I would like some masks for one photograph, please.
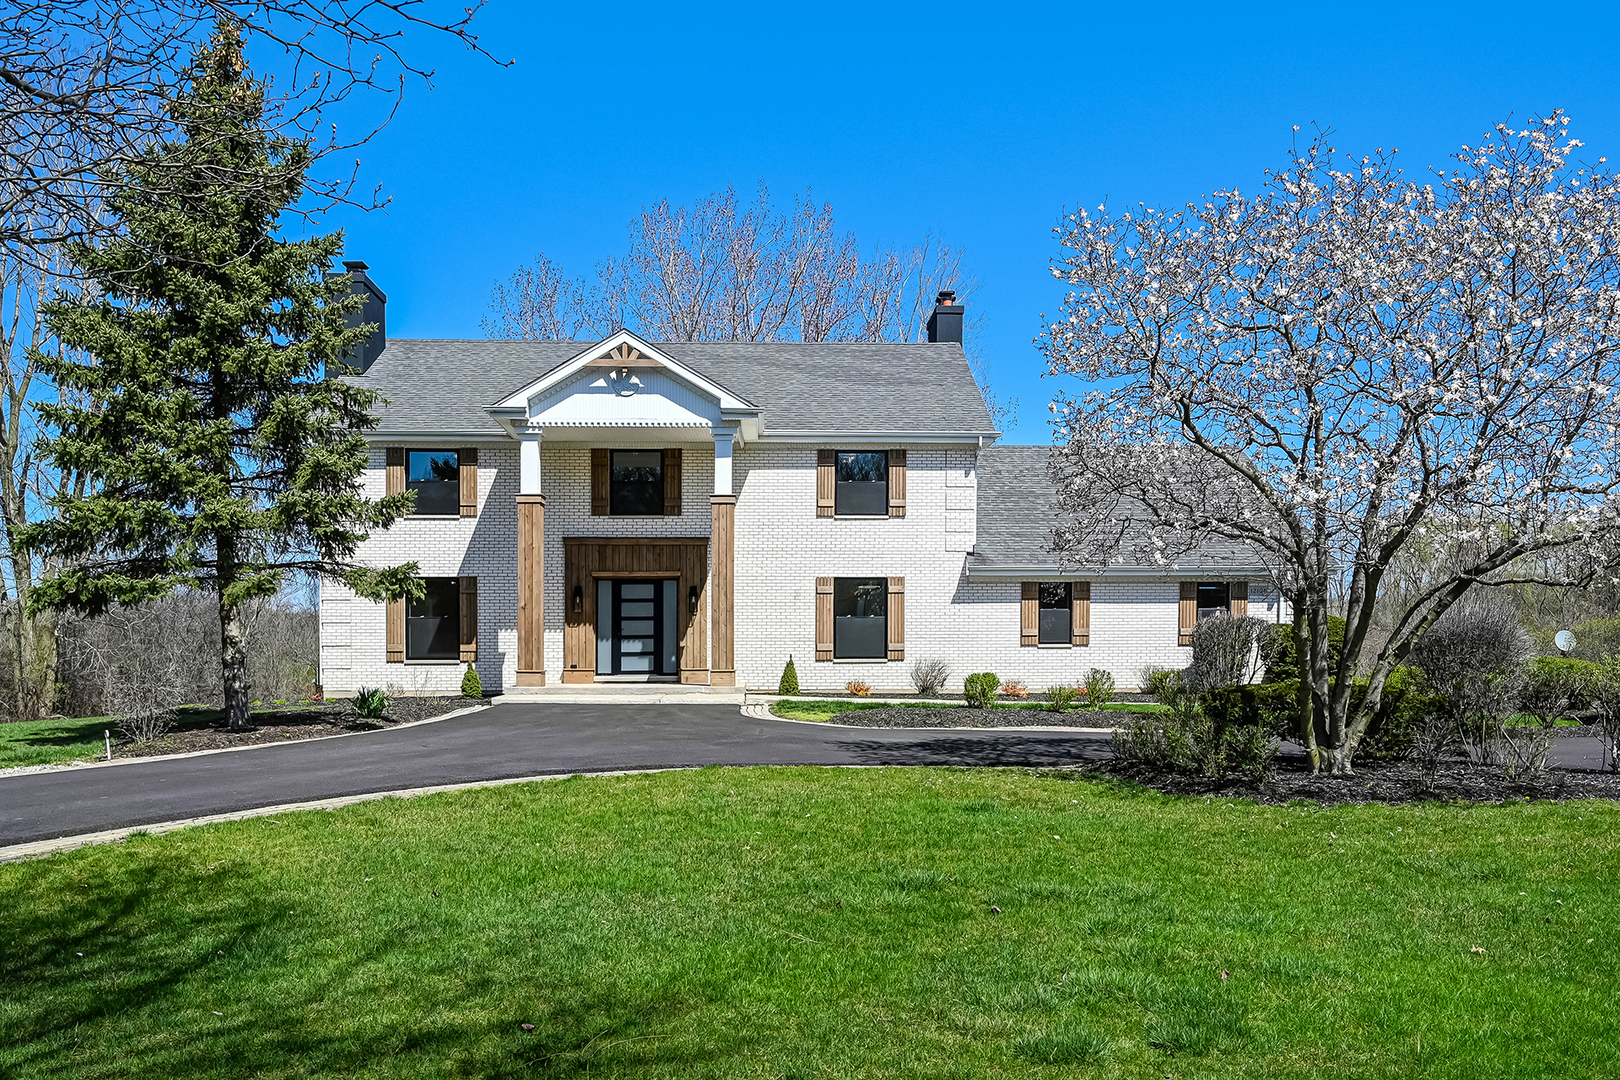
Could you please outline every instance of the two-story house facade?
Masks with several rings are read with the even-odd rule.
[[[955,679],[983,669],[1039,687],[1081,681],[1092,666],[1110,670],[1121,687],[1135,686],[1144,665],[1186,666],[1191,624],[1216,607],[1279,619],[1284,612],[1256,569],[1232,561],[1178,571],[1121,567],[1088,574],[1062,567],[1046,548],[1057,515],[1047,447],[1003,447],[962,350],[962,308],[942,293],[924,344],[649,342],[624,329],[599,342],[387,340],[382,330],[364,350],[354,379],[384,396],[364,482],[368,495],[415,490],[416,513],[365,542],[359,558],[376,566],[418,562],[425,597],[377,605],[328,582],[321,594],[321,680],[329,694],[387,685],[401,692],[454,693],[469,662],[487,689],[630,680],[773,689],[790,655],[804,689],[840,689],[856,678],[880,690],[909,690],[912,660],[940,657]],[[357,286],[372,295],[363,319],[384,324],[383,298],[360,264],[349,264]]]

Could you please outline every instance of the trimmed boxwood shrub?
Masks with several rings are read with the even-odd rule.
[[[1405,755],[1426,715],[1444,708],[1444,699],[1431,691],[1417,669],[1401,665],[1394,670],[1386,682],[1378,713],[1372,719],[1357,754],[1360,760],[1395,760]],[[1219,729],[1259,726],[1275,737],[1300,742],[1303,738],[1297,703],[1298,680],[1290,680],[1247,686],[1222,688],[1204,695],[1204,708]],[[1350,706],[1353,713],[1365,696],[1367,683],[1359,680],[1352,689]]]
[[[968,704],[982,708],[989,708],[994,701],[1000,686],[1000,680],[995,674],[988,672],[967,675],[964,681],[964,695]]]

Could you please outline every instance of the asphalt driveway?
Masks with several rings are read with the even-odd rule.
[[[1106,756],[1107,734],[1017,730],[893,730],[831,727],[756,719],[740,715],[736,705],[510,703],[424,725],[221,754],[0,777],[0,847],[99,831],[341,796],[543,774],[709,765],[1055,765]]]

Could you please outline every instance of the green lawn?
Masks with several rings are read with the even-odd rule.
[[[116,724],[108,717],[60,718],[37,721],[0,723],[0,768],[89,760],[102,760],[105,756],[104,732],[111,730],[115,751],[120,741]],[[219,719],[222,714],[219,709],[192,706],[181,709],[175,730],[205,726]],[[252,709],[250,715],[261,715],[287,708],[308,708],[303,704],[292,704],[282,707],[270,705]]]
[[[1611,803],[1312,808],[1177,799],[1071,778],[998,769],[712,769],[510,786],[204,827],[0,867],[0,1074],[9,1077],[1163,1077],[1604,1077],[1620,1059],[1614,906],[1620,866],[1620,807]]]
[[[827,721],[837,713],[878,708],[916,708],[967,707],[959,702],[891,702],[875,701],[853,702],[847,699],[816,699],[812,700],[779,700],[772,705],[772,711],[775,715],[794,720]],[[1136,712],[1160,711],[1165,707],[1154,703],[1137,703],[1115,702],[1104,707],[1105,711]],[[1042,701],[1027,702],[998,702],[990,707],[999,710],[1044,710],[1049,707]]]

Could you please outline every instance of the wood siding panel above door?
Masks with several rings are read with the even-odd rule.
[[[888,516],[892,518],[906,517],[907,481],[907,453],[905,449],[891,449],[888,453]]]
[[[836,450],[830,449],[820,449],[817,453],[816,486],[816,512],[818,517],[831,517],[835,516]]]
[[[1198,586],[1196,581],[1182,581],[1179,588],[1179,625],[1178,646],[1191,646],[1193,633],[1197,620],[1197,608]]]
[[[387,601],[385,605],[385,662],[390,663],[403,663],[405,656],[405,623],[406,617],[405,600]]]
[[[610,450],[603,448],[593,448],[591,454],[591,516],[608,516],[610,511]]]
[[[1020,616],[1020,646],[1033,647],[1038,645],[1039,637],[1039,582],[1022,582],[1021,587]]]
[[[709,681],[709,626],[708,537],[569,537],[564,539],[564,682],[592,682],[595,677],[597,619],[606,615],[596,610],[596,581],[601,578],[676,578],[677,584],[680,677],[683,682],[705,684]],[[691,611],[690,588],[695,585],[700,590],[697,613]],[[576,587],[580,589],[583,611],[573,610],[572,598]]]
[[[815,624],[815,660],[820,661],[829,661],[833,660],[834,644],[833,593],[835,579],[828,577],[816,577]]]
[[[405,491],[405,447],[386,447],[385,452],[385,495],[398,495]]]
[[[460,623],[460,661],[467,664],[476,663],[477,659],[478,595],[477,576],[462,575],[458,578],[460,605],[459,609]]]
[[[1247,580],[1231,582],[1229,588],[1230,614],[1234,617],[1244,617],[1248,616],[1249,584]]]
[[[905,657],[905,594],[904,577],[888,577],[888,612],[887,617],[888,645],[887,660],[892,661],[903,661]]]
[[[682,513],[682,448],[664,448],[663,454],[664,516],[679,517]]]
[[[460,492],[460,517],[476,517],[478,512],[478,448],[463,448],[458,451]]]
[[[1071,622],[1072,646],[1090,646],[1091,582],[1072,582],[1072,617]]]

